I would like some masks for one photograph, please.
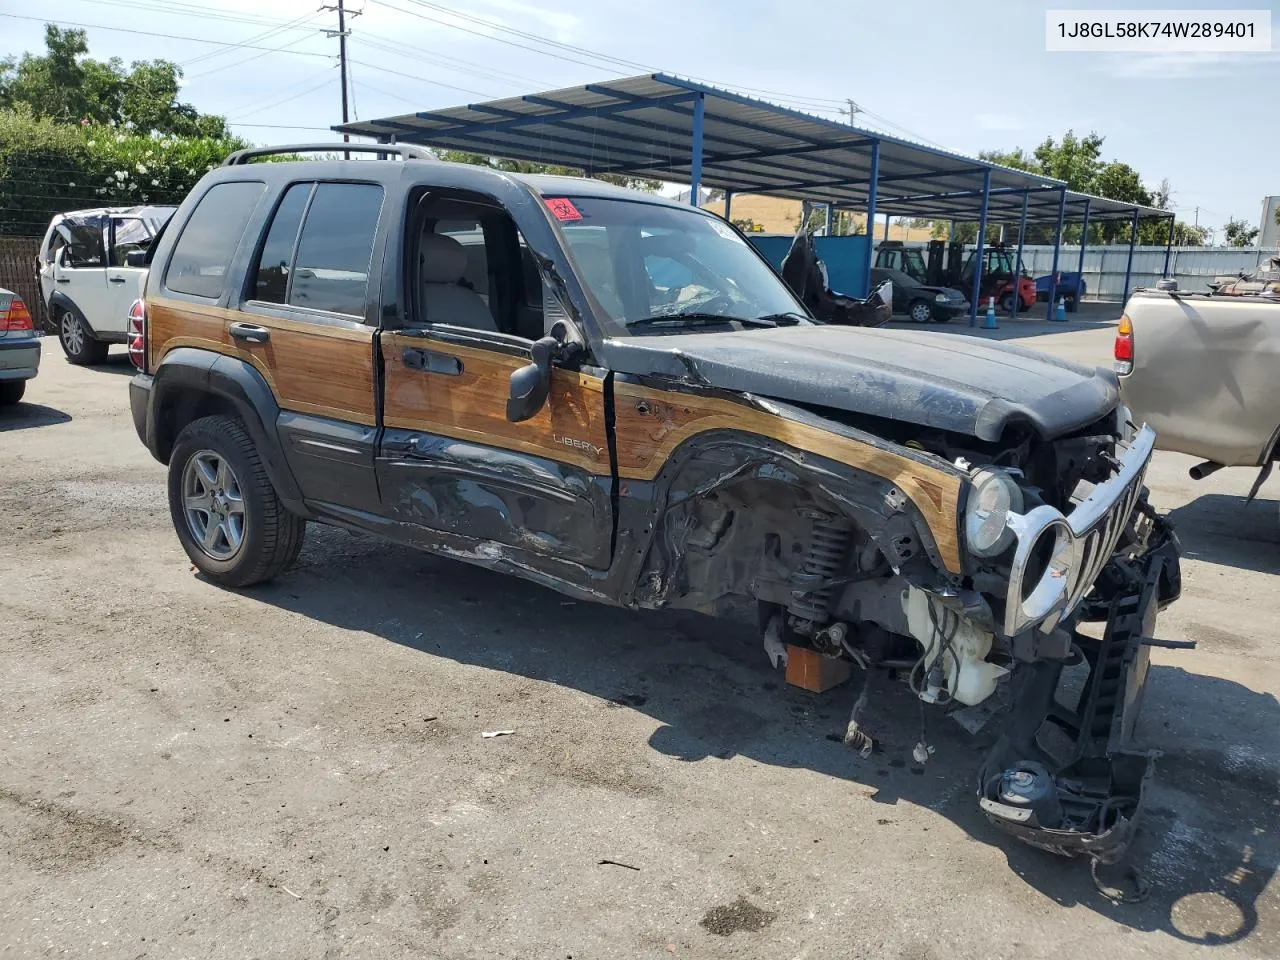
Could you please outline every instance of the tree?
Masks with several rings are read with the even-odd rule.
[[[484,166],[510,173],[541,174],[568,176],[581,176],[582,170],[566,166],[497,158],[458,150],[447,150],[437,152],[441,160]],[[594,174],[593,178],[624,188],[652,193],[658,191],[662,185],[662,180],[634,177],[624,174],[602,173]]]
[[[1260,232],[1258,227],[1254,227],[1246,221],[1232,217],[1228,221],[1223,228],[1226,245],[1230,247],[1246,247],[1252,245]]]
[[[83,30],[62,30],[52,24],[46,24],[44,55],[24,54],[20,60],[10,56],[0,61],[0,109],[28,108],[34,117],[63,123],[114,124],[140,133],[192,137],[226,138],[228,133],[224,117],[199,113],[194,106],[178,101],[181,68],[167,60],[134,61],[128,69],[117,57],[105,62],[87,58],[88,44]]]

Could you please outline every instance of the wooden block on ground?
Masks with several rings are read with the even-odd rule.
[[[852,663],[842,659],[831,659],[810,648],[787,644],[787,661],[785,678],[787,683],[816,693],[822,693],[848,680],[852,671]]]

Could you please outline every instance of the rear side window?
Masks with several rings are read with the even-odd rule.
[[[202,197],[178,238],[166,272],[165,285],[171,291],[213,299],[220,297],[225,288],[230,264],[254,209],[265,189],[265,183],[238,181],[216,184]]]
[[[303,225],[288,285],[287,302],[291,305],[361,317],[365,314],[371,256],[384,193],[378,184],[320,183],[316,188]]]
[[[286,302],[288,278],[292,267],[293,255],[304,213],[313,187],[313,182],[295,184],[288,189],[275,212],[260,255],[252,297],[259,301],[282,304]]]
[[[142,220],[134,218],[115,218],[112,225],[113,236],[110,254],[110,267],[126,267],[126,258],[128,253],[147,248],[151,238]]]

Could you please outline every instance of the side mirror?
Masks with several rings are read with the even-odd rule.
[[[520,422],[530,419],[540,411],[546,402],[550,389],[552,369],[551,360],[562,342],[554,336],[546,336],[531,344],[531,363],[512,372],[509,382],[509,395],[506,409],[507,419],[512,422]]]
[[[148,251],[144,249],[133,250],[129,251],[125,255],[126,266],[131,267],[147,267],[147,255]]]

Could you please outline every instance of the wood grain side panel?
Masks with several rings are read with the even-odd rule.
[[[699,433],[719,429],[738,430],[768,437],[789,446],[858,468],[890,481],[915,504],[929,527],[948,571],[961,572],[956,509],[961,487],[961,478],[877,447],[724,400],[664,391],[619,381],[615,385],[618,468],[621,477],[652,480],[679,444]]]
[[[554,371],[549,401],[534,418],[515,424],[506,419],[507,388],[511,372],[527,364],[527,360],[494,352],[384,332],[381,343],[386,374],[384,424],[389,427],[423,431],[527,453],[578,466],[600,476],[610,472],[604,417],[603,381],[593,376],[561,370]],[[427,350],[458,358],[464,367],[458,376],[407,368],[402,356],[405,349]]]
[[[281,408],[367,424],[375,423],[372,353],[372,332],[283,319],[175,301],[150,301],[147,308],[152,363],[158,363],[168,351],[181,346],[194,346],[241,358],[252,364],[265,377]],[[234,321],[254,324],[271,330],[269,342],[257,345],[232,339],[227,328]]]

